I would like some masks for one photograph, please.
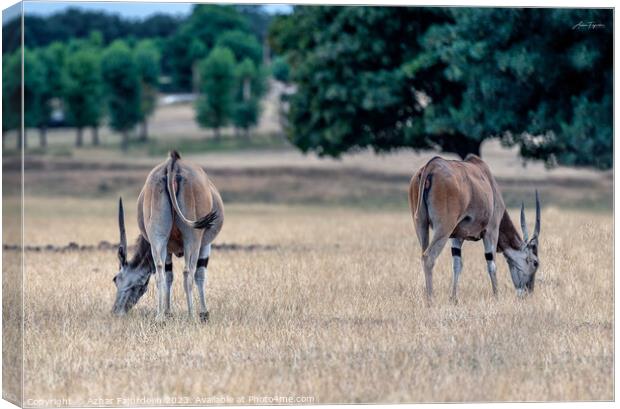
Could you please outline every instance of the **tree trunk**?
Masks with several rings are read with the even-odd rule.
[[[142,122],[141,124],[140,141],[145,142],[148,140],[148,123],[146,117]]]
[[[93,146],[98,146],[100,143],[99,139],[98,128],[97,126],[93,126],[92,129],[92,142]]]
[[[128,150],[129,138],[129,132],[127,131],[123,131],[122,134],[121,150],[126,151]]]
[[[215,126],[214,131],[215,140],[218,142],[221,140],[220,128]]]
[[[39,128],[40,146],[42,148],[46,148],[47,146],[47,127],[45,126],[43,126]]]
[[[82,127],[78,127],[76,131],[76,147],[80,147],[83,146],[83,129]]]

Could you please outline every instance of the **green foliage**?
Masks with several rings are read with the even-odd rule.
[[[33,127],[39,127],[41,123],[47,119],[45,116],[48,111],[45,109],[43,97],[47,91],[48,86],[45,81],[45,68],[37,52],[26,48],[24,50],[24,60],[23,64],[24,74],[23,90],[24,106],[24,125],[26,128]]]
[[[519,144],[522,157],[546,160],[550,164],[585,165],[607,168],[612,166],[612,10],[455,8],[451,9],[368,7],[296,7],[293,15],[276,17],[268,37],[274,52],[286,56],[291,66],[291,78],[298,90],[290,97],[289,136],[299,148],[333,156],[361,147],[372,147],[377,150],[407,147],[455,152],[462,156],[478,152],[482,140],[499,137],[507,145]],[[579,21],[600,23],[598,28],[574,28]]]
[[[123,41],[117,40],[110,45],[103,53],[101,66],[108,102],[108,110],[110,118],[110,125],[114,130],[125,133],[133,128],[141,120],[141,98],[140,75],[137,64],[133,56],[131,49]]]
[[[247,22],[233,6],[226,6],[201,4],[195,5],[190,16],[173,36],[171,36],[164,49],[164,59],[175,83],[181,89],[191,89],[193,75],[192,70],[195,62],[204,58],[211,49],[215,46],[219,36],[223,33],[230,31],[239,31],[247,33],[249,29]]]
[[[141,92],[141,113],[143,118],[150,116],[153,112],[156,105],[158,85],[158,81],[160,73],[160,61],[161,57],[159,51],[154,42],[148,40],[144,40],[137,43],[134,51],[134,55],[138,71],[140,76]]]
[[[273,77],[277,80],[283,82],[288,83],[290,79],[290,68],[287,62],[285,57],[279,56],[272,61],[271,69]]]
[[[64,91],[64,98],[67,117],[70,123],[77,128],[82,128],[90,126],[95,127],[99,126],[103,111],[103,86],[100,65],[100,60],[98,52],[92,48],[85,48],[68,55],[66,61],[66,75]]]
[[[420,39],[425,51],[418,60],[426,58],[428,68],[442,74],[436,81],[454,87],[447,92],[429,93],[434,102],[425,113],[426,130],[432,134],[444,132],[466,135],[470,138],[481,141],[487,138],[501,136],[506,144],[518,144],[523,157],[547,160],[548,164],[584,165],[608,168],[612,166],[612,17],[611,10],[539,9],[453,9],[451,13],[452,21],[433,27]],[[572,28],[580,21],[592,21],[603,24],[602,28],[581,30]],[[424,69],[412,69],[410,74],[414,76]]]
[[[4,53],[2,63],[2,84],[3,112],[2,127],[3,131],[21,128],[21,79],[22,75],[21,52],[18,50],[12,53]]]
[[[416,56],[421,50],[417,39],[432,24],[446,19],[439,9],[391,7],[296,7],[292,15],[276,17],[268,37],[275,53],[286,56],[291,66],[291,79],[298,89],[290,99],[289,125],[288,134],[293,143],[304,151],[314,150],[321,155],[339,156],[342,152],[361,147],[373,147],[378,150],[387,150],[400,146],[427,148],[431,145],[424,136],[418,133],[423,111],[415,91],[417,83],[403,72],[402,65]]]
[[[124,18],[116,14],[99,11],[90,11],[72,7],[67,8],[69,9],[46,16],[28,13],[24,17],[24,38],[25,46],[29,48],[44,47],[54,42],[67,42],[71,39],[86,38],[94,31],[100,33],[101,45],[106,45],[117,39],[131,36],[138,39],[151,38],[166,38],[172,35],[182,23],[182,17],[159,13],[151,15],[143,19]],[[14,32],[21,32],[21,18],[16,18],[6,23],[5,27]],[[19,48],[20,41],[7,42],[3,39],[3,50],[11,52]]]
[[[249,128],[257,123],[260,110],[260,99],[263,94],[265,89],[263,75],[249,58],[245,58],[236,68],[237,90],[232,116],[233,124],[237,127],[243,129],[247,132]]]
[[[229,48],[235,56],[236,60],[240,61],[248,58],[256,65],[260,65],[262,58],[262,47],[254,35],[238,30],[223,32],[217,39],[216,46]]]
[[[200,80],[200,96],[196,104],[196,119],[200,126],[214,129],[217,137],[219,134],[219,128],[226,125],[229,121],[232,113],[235,87],[236,83],[235,72],[235,59],[232,51],[226,48],[219,47],[215,47],[203,61],[199,64]]]

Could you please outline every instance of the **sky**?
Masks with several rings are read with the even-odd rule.
[[[142,18],[155,13],[164,13],[178,15],[188,15],[194,3],[179,3],[173,2],[169,3],[147,2],[78,2],[28,1],[24,1],[24,13],[27,15],[32,14],[47,15],[62,11],[70,7],[74,7],[86,10],[101,10],[122,15],[123,17]],[[264,4],[263,6],[268,13],[288,13],[292,10],[292,6],[284,4]]]

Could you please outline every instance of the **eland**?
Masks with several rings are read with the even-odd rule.
[[[487,269],[491,282],[493,295],[497,296],[497,285],[495,257],[496,253],[503,253],[508,265],[512,279],[518,295],[534,291],[535,276],[539,266],[538,251],[541,220],[540,201],[536,190],[536,220],[533,235],[529,238],[525,216],[524,205],[521,206],[521,226],[523,237],[518,233],[507,211],[499,188],[488,166],[478,156],[469,154],[464,161],[447,160],[439,157],[432,158],[410,179],[409,200],[417,237],[422,249],[422,264],[425,276],[427,300],[430,304],[432,297],[432,273],[437,258],[447,242],[451,239],[451,251],[453,262],[453,276],[451,298],[452,302],[457,302],[457,286],[462,267],[461,247],[465,240],[483,241]],[[433,238],[429,240],[429,226],[433,231]]]
[[[188,314],[193,318],[193,287],[195,282],[197,287],[200,304],[200,320],[207,321],[209,315],[204,293],[207,267],[211,251],[211,244],[222,228],[224,215],[222,200],[217,190],[201,167],[182,161],[177,151],[172,151],[168,159],[153,169],[148,176],[137,201],[138,225],[140,232],[133,257],[129,261],[122,198],[119,201],[119,211],[118,218],[120,234],[120,242],[118,250],[119,270],[113,280],[117,289],[113,312],[118,315],[124,315],[133,307],[146,291],[151,274],[155,274],[157,286],[157,320],[161,322],[171,309],[171,288],[173,280],[172,261],[172,254],[184,258],[184,287],[187,299]]]

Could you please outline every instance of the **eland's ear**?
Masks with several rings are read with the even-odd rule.
[[[118,217],[120,236],[120,241],[118,251],[118,256],[121,268],[122,267],[127,264],[127,244],[125,228],[124,217],[124,212],[123,207],[122,198],[119,198],[119,210]]]

